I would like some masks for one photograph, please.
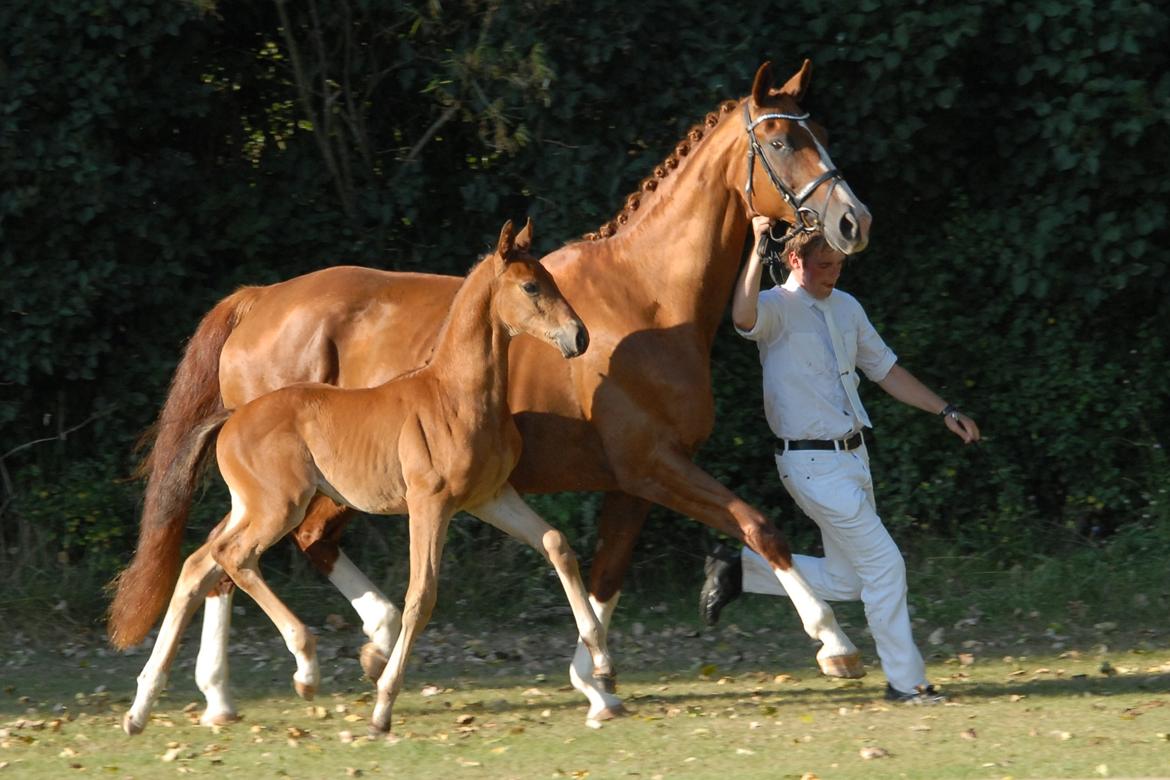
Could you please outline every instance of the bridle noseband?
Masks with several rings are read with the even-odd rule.
[[[838,183],[843,178],[837,169],[826,163],[826,171],[806,185],[798,192],[785,184],[772,166],[754,131],[759,124],[771,119],[781,119],[794,121],[807,131],[815,144],[822,163],[826,161],[827,153],[805,123],[810,114],[767,113],[752,120],[748,102],[744,102],[744,122],[749,141],[747,157],[747,178],[745,190],[749,211],[754,211],[753,192],[754,163],[757,156],[774,187],[793,210],[795,217],[793,226],[783,240],[799,232],[814,232],[823,226],[822,214],[815,209],[804,205],[809,197],[826,181],[831,182],[824,200],[825,208],[829,204],[832,193]]]

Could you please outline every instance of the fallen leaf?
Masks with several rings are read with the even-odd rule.
[[[859,754],[862,759],[867,760],[889,757],[890,755],[886,749],[880,747],[868,746],[860,749]]]
[[[969,740],[973,740],[977,739],[977,734],[975,728],[968,728],[960,733],[961,738]]]

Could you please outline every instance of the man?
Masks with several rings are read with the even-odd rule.
[[[968,444],[981,438],[976,423],[937,395],[896,362],[896,356],[882,340],[853,296],[835,289],[845,257],[830,247],[819,233],[802,233],[787,242],[784,259],[791,272],[785,284],[760,293],[759,285],[764,262],[762,237],[772,224],[766,217],[753,218],[756,246],[737,281],[732,304],[733,321],[740,334],[758,343],[762,368],[766,419],[776,437],[775,461],[784,486],[800,508],[819,525],[825,557],[794,556],[794,563],[819,597],[828,601],[862,600],[887,684],[887,700],[934,704],[944,699],[925,678],[925,664],[911,634],[904,560],[877,513],[863,429],[871,424],[857,394],[857,368],[898,401],[940,416],[948,429]],[[704,620],[714,626],[724,605],[743,591],[785,595],[767,562],[746,548],[740,556],[724,554],[709,559],[699,606]]]

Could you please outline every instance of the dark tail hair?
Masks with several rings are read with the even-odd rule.
[[[138,470],[147,479],[137,547],[132,562],[107,587],[115,592],[108,613],[107,632],[112,645],[121,650],[141,642],[167,604],[179,572],[181,544],[194,493],[211,455],[209,443],[228,416],[222,402],[218,375],[220,354],[229,335],[249,311],[262,288],[244,287],[221,301],[203,319],[188,343],[173,377],[167,397],[156,423],[144,434],[140,446],[151,447]]]

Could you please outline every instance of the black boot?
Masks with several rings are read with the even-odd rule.
[[[717,545],[710,555],[706,557],[705,566],[706,578],[700,593],[700,617],[708,625],[713,626],[717,624],[723,607],[742,594],[742,566],[739,553],[730,550],[721,545]]]

